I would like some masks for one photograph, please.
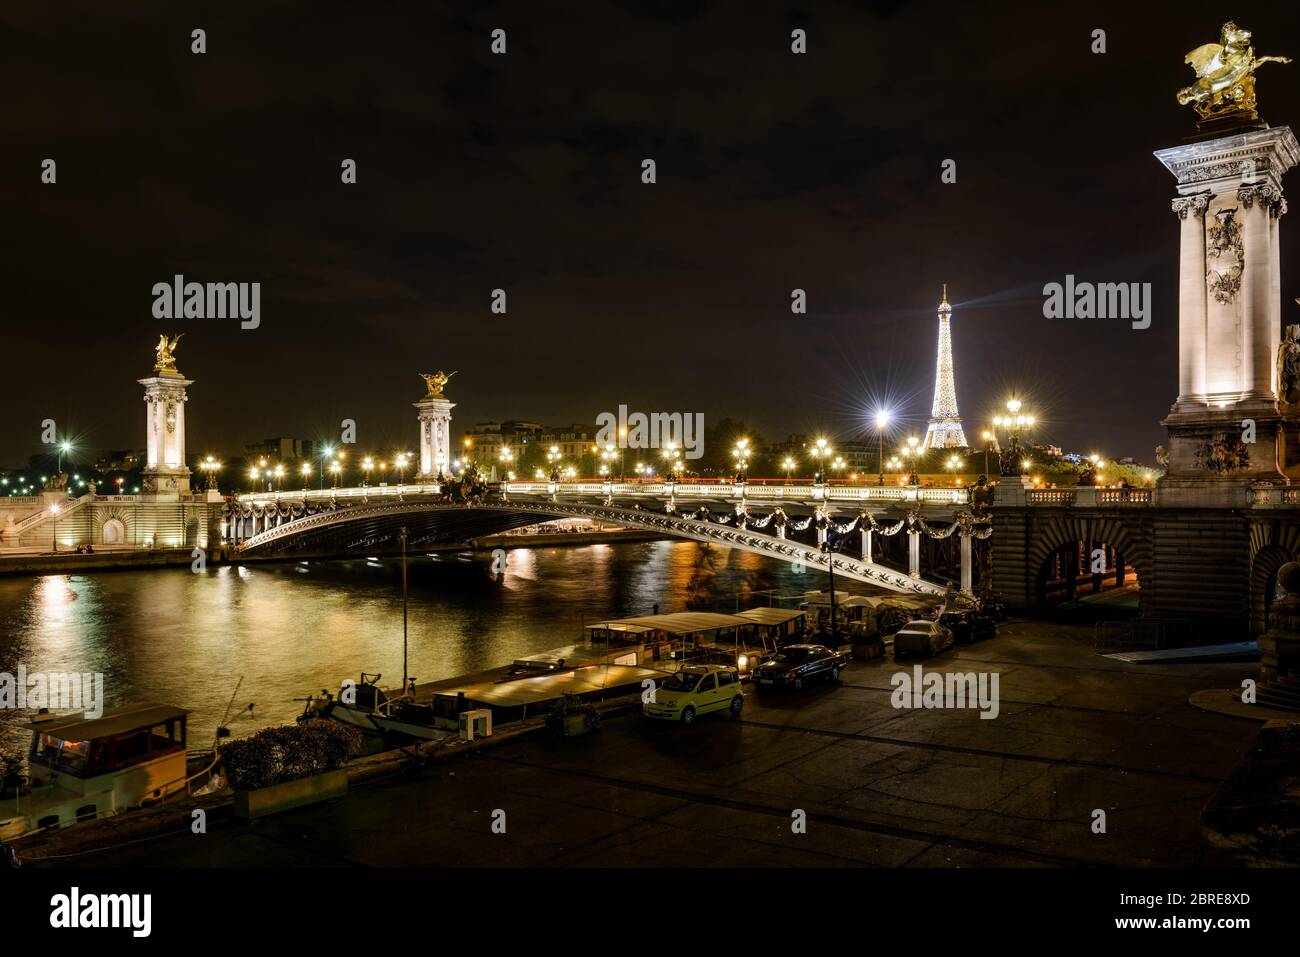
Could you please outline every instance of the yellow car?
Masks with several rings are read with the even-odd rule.
[[[647,717],[681,722],[686,725],[692,724],[698,715],[714,711],[728,710],[735,716],[739,716],[743,707],[743,699],[737,668],[720,665],[687,666],[673,675],[654,690],[642,707]]]

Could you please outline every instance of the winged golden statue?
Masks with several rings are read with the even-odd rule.
[[[1176,98],[1180,105],[1192,105],[1203,119],[1230,113],[1255,113],[1254,71],[1266,62],[1290,63],[1290,58],[1282,56],[1255,57],[1251,43],[1252,33],[1229,21],[1222,26],[1220,42],[1202,45],[1186,54],[1185,63],[1191,65],[1197,77],[1194,84],[1179,91]]]
[[[426,398],[444,398],[443,389],[447,382],[458,372],[446,373],[440,371],[435,374],[421,373],[420,375],[424,380],[428,389],[428,393]]]
[[[156,362],[153,370],[160,374],[179,375],[174,356],[174,351],[183,333],[169,339],[168,335],[162,334],[155,348]]]

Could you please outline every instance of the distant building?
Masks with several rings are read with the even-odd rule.
[[[95,470],[100,473],[119,472],[128,472],[139,468],[145,463],[145,450],[113,450],[105,453],[95,464]]]
[[[541,444],[548,450],[553,447],[557,450],[562,461],[575,462],[591,452],[598,431],[595,426],[580,424],[573,424],[567,426],[547,428],[539,437]]]
[[[289,437],[271,437],[263,440],[259,443],[245,445],[245,455],[250,458],[261,457],[282,461],[291,459],[314,458],[316,454],[316,444],[313,440]]]

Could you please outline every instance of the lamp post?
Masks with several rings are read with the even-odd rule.
[[[883,452],[883,443],[885,430],[889,420],[889,416],[888,412],[882,411],[876,415],[876,425],[878,432],[878,485],[883,486],[884,465]]]
[[[826,459],[833,453],[833,449],[824,437],[819,437],[814,442],[809,450],[809,454],[817,460],[817,470],[819,475],[824,479],[821,475]]]
[[[329,470],[332,476],[332,487],[337,489],[339,485],[339,478],[342,471],[342,466],[340,461],[337,459],[329,465]]]
[[[323,492],[323,484],[325,475],[327,468],[326,460],[333,454],[333,447],[327,444],[322,446],[321,450],[320,481],[320,488]]]
[[[1018,398],[1013,397],[1005,403],[1008,414],[995,416],[994,425],[1008,430],[1011,445],[1004,455],[1000,474],[1013,476],[1020,456],[1019,438],[1022,431],[1033,427],[1035,423],[1035,416],[1021,412],[1022,404]]]
[[[982,431],[982,437],[984,445],[984,467],[983,471],[986,478],[988,474],[988,454],[995,435],[988,429]]]
[[[53,526],[52,541],[52,549],[56,554],[58,550],[57,533],[57,517],[60,511],[59,506],[56,504],[51,506],[50,510],[52,517]]]
[[[954,486],[957,486],[956,477],[956,473],[961,464],[958,455],[951,455],[947,462],[947,469],[954,475]]]
[[[918,437],[914,435],[908,437],[906,447],[900,451],[909,465],[909,483],[914,486],[919,485],[919,477],[917,473],[917,463],[922,452]]]
[[[787,480],[787,484],[790,482],[792,473],[796,466],[796,462],[792,456],[786,456],[782,464],[786,474]]]
[[[64,454],[69,452],[72,450],[72,446],[70,442],[65,440],[58,445],[59,450],[57,462],[56,474],[62,474],[62,458]]]
[[[750,444],[748,438],[741,438],[737,442],[733,450],[733,457],[737,467],[738,479],[743,482],[747,479],[747,470],[749,463],[750,451]]]
[[[285,469],[283,464],[277,464],[274,469],[274,473],[276,481],[276,492],[283,490],[283,480],[285,473]]]
[[[363,459],[362,465],[363,477],[363,488],[368,487],[369,481],[369,476],[374,466],[374,461],[369,455]]]
[[[303,481],[303,488],[304,494],[307,490],[312,469],[310,462],[303,462],[300,469]]]

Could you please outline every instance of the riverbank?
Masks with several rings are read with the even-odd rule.
[[[389,753],[367,759],[348,797],[294,810],[250,824],[214,814],[206,835],[193,835],[188,816],[174,816],[150,835],[112,834],[111,845],[95,851],[77,828],[47,836],[28,863],[61,866],[463,866],[845,866],[939,867],[1044,866],[1190,867],[1237,861],[1208,860],[1200,814],[1256,741],[1260,723],[1204,712],[1187,702],[1196,690],[1232,685],[1252,668],[1234,663],[1131,666],[1093,654],[1091,628],[1016,619],[989,641],[960,648],[923,664],[926,672],[997,672],[1001,677],[999,717],[988,721],[971,708],[897,709],[893,703],[893,659],[849,663],[840,681],[784,694],[757,694],[747,684],[742,716],[709,715],[690,727],[641,718],[633,701],[592,735],[557,740],[540,733],[540,722],[513,735],[507,727],[472,751],[448,751],[445,759]],[[807,829],[792,829],[792,808],[805,813]],[[1095,832],[1097,808],[1106,809],[1107,830]]]

